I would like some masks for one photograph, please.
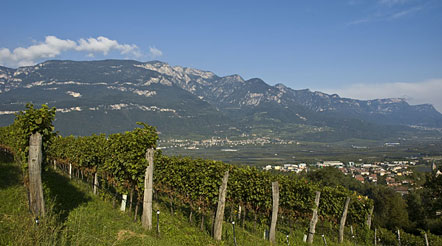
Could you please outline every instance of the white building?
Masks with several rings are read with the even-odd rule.
[[[327,167],[328,166],[337,167],[344,166],[344,164],[340,161],[325,161],[322,163],[324,164],[322,165]]]

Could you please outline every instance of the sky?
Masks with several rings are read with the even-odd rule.
[[[92,60],[103,59],[133,59],[141,61],[158,60],[174,65],[190,67],[211,71],[220,76],[239,74],[245,79],[260,78],[271,85],[282,83],[294,89],[310,89],[352,98],[369,99],[392,97],[406,98],[410,104],[431,103],[442,113],[442,36],[442,0],[321,0],[263,1],[258,0],[188,1],[99,1],[75,1],[55,0],[40,1],[2,0],[0,20],[3,24],[0,37],[0,65],[10,67],[31,65],[50,59]]]

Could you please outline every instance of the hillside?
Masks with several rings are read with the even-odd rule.
[[[34,243],[39,241],[39,245],[167,245],[223,245],[214,241],[209,234],[200,231],[198,227],[187,222],[183,215],[179,213],[173,215],[164,207],[157,204],[161,211],[160,224],[161,233],[159,237],[155,232],[148,232],[143,229],[140,222],[133,222],[133,212],[119,212],[112,204],[92,195],[85,184],[78,180],[70,180],[59,173],[49,170],[45,172],[43,177],[45,190],[45,197],[49,214],[46,218],[40,220],[38,227],[28,213],[26,190],[22,184],[19,167],[10,162],[6,162],[0,161],[1,186],[0,193],[3,201],[0,206],[0,245],[37,245]],[[240,227],[236,232],[240,245],[267,245],[267,242],[253,235],[246,233]]]
[[[118,211],[118,205],[112,202],[113,198],[105,190],[100,190],[100,196],[93,195],[87,180],[75,176],[71,179],[60,170],[56,171],[51,168],[46,167],[42,174],[46,207],[46,216],[36,224],[28,209],[27,193],[23,183],[19,166],[13,162],[10,156],[0,152],[0,195],[3,199],[0,203],[0,245],[137,245],[268,245],[269,241],[262,239],[263,232],[269,229],[265,221],[255,222],[247,221],[238,222],[235,231],[236,244],[233,240],[233,230],[230,223],[224,222],[222,241],[218,242],[213,240],[210,234],[210,218],[205,224],[205,229],[201,230],[197,216],[193,221],[189,222],[186,209],[179,207],[172,208],[162,200],[155,199],[154,208],[161,211],[159,219],[160,232],[159,236],[155,230],[146,231],[139,221],[133,222],[134,212],[130,208],[125,212]],[[320,220],[316,229],[316,236],[313,245],[324,245],[321,235],[325,235],[328,245],[372,245],[373,231],[367,231],[362,228],[355,227],[355,238],[349,230],[345,231],[345,241],[341,244],[337,244],[337,224]],[[309,222],[301,220],[287,224],[283,216],[278,220],[277,239],[277,245],[304,245],[302,240]],[[377,236],[381,245],[394,245],[398,242],[394,233],[379,227]],[[406,245],[424,245],[422,237],[406,233],[401,231],[402,243]],[[440,237],[429,234],[430,245],[435,245],[441,241]]]
[[[233,245],[233,233],[231,224],[225,222],[223,233],[223,241],[219,242],[213,240],[210,234],[209,223],[204,231],[200,231],[198,219],[192,223],[188,222],[183,210],[176,209],[172,214],[164,203],[155,202],[154,208],[160,210],[160,236],[154,230],[149,232],[143,229],[140,221],[133,222],[133,211],[122,212],[113,206],[106,194],[95,196],[91,193],[90,186],[80,179],[71,180],[61,172],[56,172],[50,168],[43,172],[44,195],[46,201],[47,217],[38,219],[40,224],[36,225],[28,210],[26,190],[22,183],[19,166],[9,160],[5,160],[4,154],[0,152],[0,195],[3,199],[0,205],[0,245],[37,245],[59,245],[198,245]],[[239,225],[234,229],[238,245],[268,245],[268,241],[262,239],[262,232],[268,227],[260,224],[254,232],[252,224],[247,222],[248,231]],[[290,245],[296,245],[301,244],[304,230],[300,228],[295,230],[284,228],[277,233],[278,245],[286,245],[286,239],[285,229],[290,232]],[[323,245],[321,237],[316,237],[314,245]],[[320,225],[318,230],[326,232],[327,228]],[[329,239],[329,245],[338,245]],[[343,245],[353,245],[348,240]]]
[[[234,136],[245,134],[303,140],[326,141],[344,140],[350,138],[373,139],[392,139],[417,136],[439,136],[440,132],[432,130],[442,128],[442,115],[430,105],[410,105],[403,99],[356,100],[308,90],[294,90],[281,84],[272,86],[257,78],[245,80],[239,75],[221,77],[211,72],[171,65],[159,61],[145,62],[126,60],[80,61],[63,61],[53,60],[32,66],[15,69],[0,67],[0,125],[10,125],[14,117],[14,112],[24,109],[25,103],[46,104],[57,107],[56,128],[64,135],[89,135],[96,132],[113,133],[134,128],[134,122],[141,121],[157,126],[164,137]]]

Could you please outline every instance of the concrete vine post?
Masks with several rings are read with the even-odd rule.
[[[124,212],[126,211],[127,195],[128,194],[124,194],[123,193],[122,198],[121,204],[120,211]]]
[[[310,222],[310,224],[307,241],[310,244],[314,243],[313,242],[315,231],[316,224],[318,220],[318,210],[320,198],[321,191],[316,191],[315,200],[315,205],[313,209],[313,213],[312,218]]]
[[[344,232],[346,220],[348,209],[350,201],[350,197],[347,197],[344,207],[344,208],[340,222],[339,235],[339,243],[342,243],[344,239]]]
[[[278,214],[279,206],[279,184],[276,180],[276,182],[272,182],[272,195],[273,201],[272,216],[270,229],[269,238],[271,244],[276,244],[276,227]]]
[[[353,240],[355,236],[355,234],[354,236],[353,225],[350,225],[350,230],[352,237]]]
[[[325,246],[327,246],[327,242],[324,234],[322,234],[323,242]]]
[[[42,135],[38,132],[30,135],[29,150],[29,157],[28,161],[29,175],[29,191],[30,195],[29,197],[30,201],[29,202],[31,211],[33,212],[35,216],[45,216],[45,206],[43,194],[41,175],[42,153]]]
[[[375,227],[374,232],[374,246],[378,245],[377,244],[377,230]]]
[[[221,187],[220,185],[219,192],[219,197],[218,206],[216,211],[216,215],[214,225],[214,239],[219,241],[221,240],[222,232],[222,225],[224,217],[225,203],[227,187],[228,179],[229,175],[229,171],[226,171],[223,177]]]
[[[241,215],[242,209],[241,205],[238,205],[238,216],[237,214],[238,218],[238,221],[242,220],[241,219]]]
[[[94,195],[97,195],[98,193],[98,174],[96,171],[94,174],[94,184],[93,191]]]
[[[156,227],[157,231],[157,235],[160,236],[160,232],[159,221],[160,210],[157,210],[156,214],[157,222],[157,226]]]
[[[152,205],[153,183],[153,178],[154,164],[153,160],[154,154],[154,149],[150,148],[149,148],[146,153],[146,158],[148,162],[148,166],[146,169],[145,175],[144,192],[143,206],[142,221],[142,226],[149,230],[153,229],[152,228]]]
[[[69,163],[69,178],[72,179],[72,163]]]
[[[236,236],[235,229],[235,221],[232,221],[233,233],[233,235],[234,245],[237,246]]]

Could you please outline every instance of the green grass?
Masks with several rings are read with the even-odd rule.
[[[158,236],[155,230],[151,232],[147,231],[142,227],[140,222],[133,222],[133,214],[129,212],[121,212],[113,207],[111,202],[104,201],[90,193],[89,186],[77,180],[72,180],[51,170],[44,171],[43,180],[46,205],[48,216],[40,220],[40,224],[35,226],[34,219],[28,210],[27,199],[27,192],[20,178],[20,168],[12,163],[0,162],[0,196],[2,200],[0,204],[0,245],[132,245],[229,245],[228,242],[215,242],[208,233],[200,231],[198,226],[189,224],[184,216],[179,211],[174,215],[170,214],[167,209],[158,204],[154,207],[161,209],[160,220],[160,235]],[[255,245],[266,245],[265,241],[254,238],[243,233],[244,239],[262,242]]]
[[[57,221],[58,219],[51,210],[52,210],[50,202],[48,205],[49,211],[46,217],[42,219],[40,225],[36,226],[34,219],[29,211],[28,206],[27,192],[20,178],[21,171],[18,166],[9,162],[2,162],[0,158],[0,240],[0,245],[35,245],[37,241],[41,245],[53,245],[57,243],[58,237],[61,231],[61,226]]]
[[[195,214],[193,223],[188,223],[188,216],[184,210],[175,210],[173,214],[161,203],[154,203],[154,209],[160,209],[160,235],[157,235],[156,230],[148,231],[142,227],[140,221],[133,222],[133,212],[121,212],[112,206],[112,202],[104,201],[98,196],[94,196],[89,185],[79,180],[72,180],[61,174],[50,169],[43,172],[42,177],[43,181],[47,215],[40,219],[40,225],[36,225],[27,205],[27,192],[21,181],[21,170],[17,165],[11,162],[0,161],[0,245],[160,245],[233,245],[233,232],[231,223],[224,223],[223,232],[223,241],[219,242],[213,240],[208,231],[200,231],[198,218]],[[236,234],[238,245],[269,245],[269,242],[263,239],[263,232],[266,226],[258,224],[255,232],[252,221],[246,221],[246,230],[237,225]],[[278,225],[277,241],[279,245],[286,245],[286,232],[290,232],[290,245],[303,245],[302,240],[305,228],[290,229]],[[323,245],[322,238],[318,235],[315,239],[315,245]],[[327,245],[338,245],[330,238]],[[205,228],[210,228],[210,220],[208,220]],[[349,241],[342,245],[353,245]],[[156,220],[154,216],[154,225],[156,225]]]

